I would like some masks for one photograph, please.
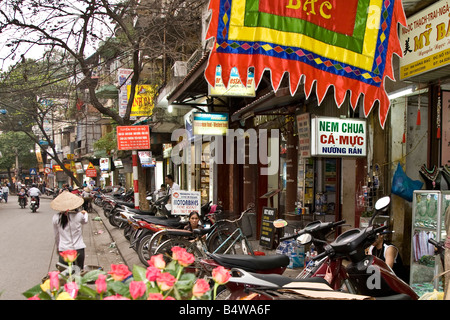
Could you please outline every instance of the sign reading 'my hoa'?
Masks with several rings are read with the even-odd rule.
[[[343,157],[347,156],[354,157],[354,156],[363,157],[367,156],[367,128],[365,120],[345,119],[325,117],[317,117],[311,119],[311,156],[318,156]]]

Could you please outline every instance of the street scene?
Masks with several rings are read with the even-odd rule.
[[[0,241],[0,300],[156,300],[285,301],[338,300],[347,301],[450,300],[450,83],[449,0],[402,0],[380,1],[336,0],[237,0],[45,1],[0,1]],[[274,315],[268,305],[241,305],[243,309],[210,309],[187,304],[170,311],[180,315]]]

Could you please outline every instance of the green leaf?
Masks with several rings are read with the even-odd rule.
[[[87,286],[83,285],[82,284],[79,288],[79,290],[77,300],[78,298],[82,299],[87,298],[92,299],[96,299],[97,295],[97,292],[93,289]]]
[[[84,275],[81,280],[81,283],[84,284],[91,282],[95,282],[95,280],[97,280],[99,275],[101,274],[105,274],[107,273],[101,270],[92,270]]]
[[[146,268],[136,265],[134,265],[133,268],[133,275],[134,281],[145,281],[146,279]]]
[[[30,298],[41,293],[42,293],[42,288],[41,290],[40,284],[37,285],[31,288],[23,293],[22,293],[26,298]]]
[[[128,285],[123,283],[124,282],[117,281],[112,282],[108,283],[108,288],[112,290],[117,294],[124,296],[128,295],[129,291],[129,287]]]

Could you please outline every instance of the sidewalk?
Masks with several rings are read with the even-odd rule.
[[[97,265],[102,267],[106,271],[110,271],[110,265],[122,263],[128,266],[130,270],[136,265],[144,267],[135,251],[130,246],[130,242],[123,236],[123,230],[112,226],[103,214],[103,208],[93,205],[94,209],[93,213],[89,214],[89,223],[84,227],[83,234],[84,240],[86,244],[86,256],[85,265]],[[271,255],[275,254],[275,250],[269,250],[260,246],[258,241],[254,240],[251,244],[255,250],[262,251],[267,255]],[[290,277],[296,277],[301,271],[300,267],[295,269],[286,269],[283,275]],[[96,221],[95,217],[100,217],[102,221]]]

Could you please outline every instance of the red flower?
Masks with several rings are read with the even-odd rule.
[[[99,274],[99,275],[96,281],[95,280],[96,290],[98,294],[102,294],[106,292],[107,289],[106,276],[102,274]]]
[[[76,250],[67,250],[60,253],[60,254],[63,258],[65,262],[70,263],[74,262],[77,258],[78,254]]]
[[[159,269],[164,269],[166,266],[166,264],[163,258],[163,256],[162,254],[158,254],[151,257],[150,260],[148,260],[150,266],[155,267]]]
[[[178,261],[178,263],[184,267],[188,266],[194,262],[196,257],[192,254],[187,252],[185,248],[181,248],[181,247],[176,246],[172,248],[172,253],[173,251],[172,257],[173,259]]]
[[[145,283],[141,281],[131,281],[129,285],[129,290],[131,297],[135,300],[143,296],[145,293],[147,289],[147,287]]]
[[[132,272],[130,272],[127,266],[123,264],[116,265],[112,264],[111,267],[111,271],[107,273],[110,274],[115,281],[122,281],[132,275]]]
[[[227,269],[226,269],[222,266],[220,266],[212,270],[212,277],[214,281],[220,285],[227,283],[231,276]]]
[[[148,296],[148,300],[164,300],[164,296],[160,293],[149,293]]]
[[[109,296],[103,299],[106,300],[131,300],[118,294],[115,295]]]
[[[157,275],[156,281],[158,286],[162,291],[166,291],[172,288],[174,285],[176,281],[176,278],[169,273],[165,272],[167,273],[161,273]]]
[[[78,292],[79,289],[76,283],[74,282],[69,282],[64,285],[64,289],[74,300],[77,296]]]
[[[50,289],[51,291],[60,289],[59,288],[59,271],[51,271],[50,273],[49,271]]]
[[[193,295],[196,297],[200,297],[205,294],[209,289],[210,291],[210,287],[207,281],[203,279],[198,279],[194,285],[192,291]]]
[[[38,295],[34,295],[36,296],[33,296],[27,299],[28,300],[41,300]]]
[[[147,268],[146,275],[147,280],[152,282],[156,281],[157,275],[161,273],[161,270],[156,267],[152,266],[151,266]]]

